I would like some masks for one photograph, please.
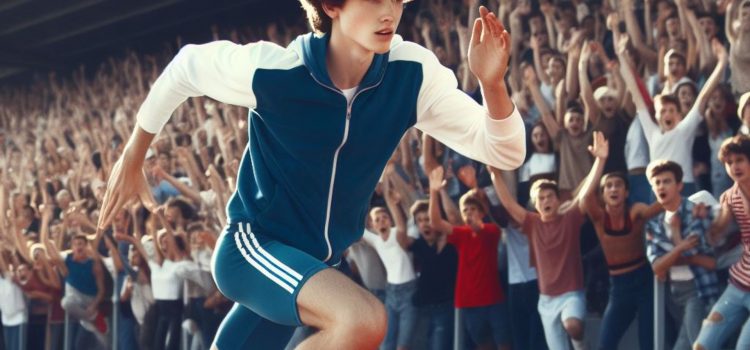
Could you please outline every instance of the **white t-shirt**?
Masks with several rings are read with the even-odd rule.
[[[0,277],[0,313],[2,313],[2,324],[9,327],[21,325],[27,321],[27,315],[26,304],[23,292],[20,287],[13,282],[10,274],[5,274]]]
[[[148,264],[151,271],[151,283],[154,299],[159,300],[180,300],[184,279],[188,278],[200,283],[199,269],[197,265],[191,261],[182,260],[176,262],[168,259],[164,259],[160,267],[155,261],[149,260]]]
[[[640,121],[637,117],[631,123],[626,136],[625,151],[626,164],[628,170],[647,167],[649,162],[649,146],[644,134],[644,132]]]
[[[416,276],[411,258],[407,252],[399,244],[397,240],[397,230],[394,226],[390,232],[386,241],[383,240],[380,235],[366,229],[363,235],[363,239],[374,248],[380,257],[386,270],[386,278],[388,283],[393,284],[402,284],[414,280]]]
[[[694,276],[688,265],[681,265],[679,266],[672,266],[670,269],[670,279],[674,281],[689,281],[693,280]],[[664,226],[668,237],[672,239],[674,234],[671,228],[670,222],[672,218],[676,213],[671,211],[665,210],[664,222]]]
[[[507,248],[508,268],[508,274],[509,284],[513,284],[524,283],[537,280],[537,273],[535,268],[530,265],[529,244],[527,237],[517,229],[510,227],[504,229]]]
[[[519,181],[524,182],[529,181],[532,176],[543,174],[555,173],[557,168],[556,160],[554,153],[534,153],[527,162],[522,165],[519,172]]]
[[[356,264],[359,274],[365,287],[371,290],[384,290],[386,285],[386,271],[377,253],[373,247],[367,243],[362,241],[357,241],[349,247],[349,252],[346,259]]]
[[[151,285],[147,284],[141,284],[134,280],[133,283],[133,288],[131,294],[130,303],[133,314],[139,325],[143,324],[146,312],[154,302],[154,298]],[[132,276],[127,276],[126,281],[130,280]]]
[[[694,183],[693,170],[692,148],[696,135],[696,131],[703,118],[696,104],[688,113],[683,120],[678,123],[676,127],[666,133],[662,133],[658,125],[652,120],[648,111],[640,109],[636,112],[640,121],[649,147],[651,160],[670,160],[676,162],[683,168],[683,183]]]
[[[356,92],[358,87],[352,87],[354,88],[346,89],[342,90],[342,92],[346,98],[347,99],[347,103],[350,103],[354,96]]]

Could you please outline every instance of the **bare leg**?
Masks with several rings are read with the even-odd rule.
[[[377,298],[334,269],[326,269],[313,276],[304,285],[297,296],[297,303],[301,321],[305,324],[321,330],[307,339],[297,346],[297,350],[314,349],[377,349],[384,337],[387,329],[387,320],[384,307]]]

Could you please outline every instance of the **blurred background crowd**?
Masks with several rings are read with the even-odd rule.
[[[628,202],[654,203],[654,196],[645,175],[649,160],[667,158],[682,166],[685,196],[704,189],[717,198],[733,184],[718,157],[720,142],[739,133],[750,134],[750,110],[742,94],[750,90],[750,1],[728,0],[417,0],[407,4],[398,34],[431,50],[458,78],[459,88],[482,103],[478,85],[467,64],[469,29],[482,3],[496,13],[513,37],[511,64],[506,82],[527,126],[527,160],[519,170],[496,173],[413,129],[403,138],[372,197],[372,211],[363,240],[353,245],[340,269],[384,300],[398,298],[398,306],[388,301],[389,327],[398,327],[399,349],[452,349],[455,327],[465,330],[461,346],[524,349],[560,348],[546,343],[537,309],[537,276],[528,241],[503,208],[493,181],[503,181],[519,204],[528,204],[531,184],[540,178],[558,181],[560,199],[572,199],[595,160],[587,150],[594,131],[601,131],[610,143],[605,172],[621,171],[630,181]],[[148,209],[136,201],[122,210],[109,231],[95,235],[98,213],[109,172],[135,125],[135,113],[161,71],[185,42],[178,38],[152,51],[125,50],[74,70],[38,72],[29,79],[0,85],[0,305],[5,349],[62,349],[66,338],[72,349],[165,349],[207,349],[224,315],[233,304],[217,291],[210,273],[211,256],[218,235],[226,224],[225,204],[235,188],[238,167],[247,141],[248,110],[202,97],[191,98],[177,110],[148,152],[145,171],[159,207]],[[484,260],[482,271],[468,271],[458,263],[467,252],[456,240],[430,226],[427,199],[439,191],[442,210],[451,226],[464,226],[465,197],[474,198],[485,222],[497,225],[496,255]],[[603,250],[591,223],[585,223],[579,232],[586,301],[585,343],[596,348],[601,318],[608,304],[610,278]],[[211,39],[247,43],[265,39],[284,46],[308,30],[304,17],[294,15],[267,24],[226,27],[220,23],[203,29]],[[681,115],[648,127],[638,120],[633,94],[640,95],[652,109],[651,97],[663,94],[673,95]],[[481,305],[486,300],[501,301],[500,322],[489,321],[484,330],[454,319],[455,311]],[[378,240],[393,225],[405,227],[410,240],[402,246],[403,256],[386,255]],[[664,328],[670,345],[677,340],[683,312],[668,315]],[[651,130],[687,129],[677,142],[666,143]],[[388,286],[412,281],[417,285],[409,295]],[[637,332],[630,330],[621,348],[637,348]],[[724,287],[730,262],[716,270]],[[694,105],[699,107],[695,126],[686,126]],[[737,237],[723,249],[729,251],[741,245]],[[315,330],[300,329],[292,343]],[[482,290],[496,280],[499,286]]]

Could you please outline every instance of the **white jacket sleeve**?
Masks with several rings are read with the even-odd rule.
[[[495,120],[490,117],[486,108],[480,105],[463,92],[457,89],[457,81],[452,71],[440,64],[435,55],[431,54],[423,60],[423,72],[424,80],[420,89],[417,105],[417,122],[415,127],[429,134],[450,148],[468,157],[500,169],[507,170],[518,168],[523,162],[526,152],[526,144],[525,127],[520,113],[515,107],[511,116],[501,120]]]
[[[138,125],[149,133],[158,133],[168,120],[175,109],[189,97],[205,95],[225,103],[247,107],[254,107],[256,100],[251,89],[252,69],[257,63],[261,55],[260,51],[265,44],[261,42],[245,45],[240,45],[227,41],[218,41],[200,45],[185,45],[163,71],[151,88],[137,115]]]

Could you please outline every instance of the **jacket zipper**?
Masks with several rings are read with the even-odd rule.
[[[329,237],[329,228],[332,204],[332,199],[335,180],[338,157],[341,149],[345,144],[348,138],[349,128],[353,104],[358,95],[365,91],[372,89],[380,85],[382,79],[375,84],[357,91],[350,101],[347,101],[347,105],[344,134],[340,144],[334,153],[333,163],[328,195],[324,231],[324,236],[327,246],[328,252],[323,262],[327,262],[332,256],[332,248]],[[322,83],[310,72],[311,77],[320,85],[346,98],[346,97],[340,90],[331,87]]]

